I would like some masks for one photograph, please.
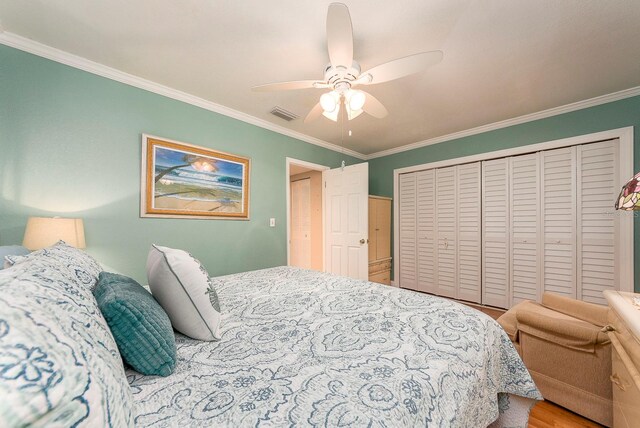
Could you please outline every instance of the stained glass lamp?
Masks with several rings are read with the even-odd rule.
[[[640,210],[640,173],[638,173],[630,180],[624,185],[618,198],[615,204],[615,210]]]

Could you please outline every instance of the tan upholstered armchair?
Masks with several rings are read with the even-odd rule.
[[[611,346],[606,331],[608,307],[588,303],[553,294],[548,292],[543,295],[542,304],[529,301],[522,302],[516,305],[497,320],[507,332],[530,372],[536,384],[546,399],[606,426],[612,426]]]

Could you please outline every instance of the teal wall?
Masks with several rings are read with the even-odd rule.
[[[107,265],[144,282],[147,252],[151,243],[185,249],[201,260],[211,274],[216,275],[286,264],[285,157],[291,157],[337,168],[344,158],[349,165],[359,160],[190,105],[50,61],[0,44],[0,245],[21,243],[27,218],[33,216],[84,217],[88,252]],[[232,153],[251,158],[250,221],[139,218],[141,143],[142,132]],[[276,217],[277,226],[271,229],[267,223],[270,217]]]
[[[618,101],[522,124],[420,148],[370,160],[370,193],[383,196],[393,196],[393,170],[398,168],[499,150],[570,137],[623,127],[634,126],[634,172],[640,170],[640,96]],[[636,214],[634,222],[635,281],[635,291],[640,292],[640,220]],[[635,215],[629,212],[623,215]]]
[[[285,197],[285,156],[336,167],[344,157],[349,165],[359,160],[171,99],[106,79],[4,46],[0,46],[0,245],[21,243],[27,218],[31,215],[81,217],[85,219],[88,251],[104,263],[143,282],[147,250],[151,243],[183,248],[200,258],[212,275],[216,275],[286,264]],[[249,157],[252,161],[251,180],[251,221],[209,220],[145,219],[139,218],[140,142],[142,132]],[[640,96],[586,109],[370,160],[370,194],[393,196],[393,170],[402,167],[515,147],[628,126],[640,127]],[[635,289],[640,292],[640,221],[635,217]],[[635,130],[634,169],[640,171],[640,132]],[[269,217],[277,218],[277,228],[268,228]]]

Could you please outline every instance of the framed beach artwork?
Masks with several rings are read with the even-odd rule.
[[[147,135],[143,135],[142,146],[141,217],[148,217],[215,219],[249,219],[249,185],[250,159],[209,149]]]

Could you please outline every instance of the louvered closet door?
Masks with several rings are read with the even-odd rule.
[[[603,295],[604,290],[619,288],[618,270],[614,267],[619,259],[616,243],[619,218],[613,207],[613,203],[619,191],[616,175],[618,168],[618,139],[602,142],[578,146],[577,199],[578,214],[577,219],[577,265],[577,282],[578,298],[588,302],[607,305]]]
[[[437,293],[436,256],[435,215],[436,200],[435,197],[435,169],[417,172],[417,285],[417,289],[424,292]]]
[[[399,174],[399,242],[400,272],[399,279],[401,288],[417,289],[416,241],[416,173]]]
[[[458,280],[457,299],[478,303],[481,302],[481,192],[481,166],[480,162],[460,165],[457,168],[457,189],[455,193],[457,200],[457,273]]]
[[[509,307],[509,287],[510,279],[509,260],[511,256],[509,233],[510,214],[509,203],[509,158],[505,158],[482,162],[482,201],[483,223],[482,254],[483,259],[482,282],[482,304],[504,308]]]
[[[569,147],[541,152],[542,166],[541,189],[542,211],[542,273],[543,289],[572,298],[576,298],[576,183],[576,147]]]
[[[456,205],[457,197],[456,175],[457,165],[452,167],[440,168],[436,170],[436,233],[437,239],[436,264],[438,285],[437,294],[448,297],[457,298],[457,280],[457,209]]]
[[[511,306],[523,300],[539,300],[539,292],[540,274],[539,270],[540,264],[538,252],[538,238],[540,231],[538,219],[540,214],[539,176],[539,153],[517,156],[509,158],[510,168],[510,222],[511,246],[510,268],[511,286]]]

